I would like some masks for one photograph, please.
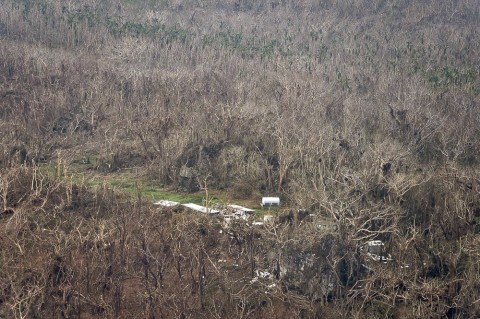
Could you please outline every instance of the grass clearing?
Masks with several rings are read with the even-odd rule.
[[[167,200],[182,203],[192,203],[200,205],[205,205],[205,191],[200,191],[193,193],[186,193],[160,187],[158,187],[151,182],[141,177],[136,171],[130,170],[126,170],[109,173],[103,173],[95,170],[91,162],[85,163],[75,160],[72,164],[65,166],[54,163],[41,165],[39,170],[44,174],[57,177],[59,176],[69,180],[74,183],[81,184],[93,189],[99,187],[112,187],[114,191],[127,194],[134,197],[138,196],[139,193],[146,201],[153,202],[160,200]],[[242,199],[233,198],[228,192],[220,190],[215,190],[209,189],[209,204],[235,204],[247,207],[256,211],[257,218],[266,215],[275,215],[283,211],[281,207],[263,208],[260,204],[260,198]]]

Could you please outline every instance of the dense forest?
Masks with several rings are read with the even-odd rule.
[[[117,0],[0,0],[0,263],[0,318],[480,318],[480,3],[470,0],[433,1],[429,0]],[[92,185],[71,174],[71,168],[83,167],[106,179],[132,167],[141,182],[187,195],[209,187],[236,199],[259,202],[262,196],[278,195],[284,204],[273,222],[257,228],[238,220],[227,227],[218,219],[180,209],[157,209],[140,191],[126,195],[107,183]],[[382,240],[387,260],[373,260],[365,251],[366,242]],[[326,220],[336,227],[318,227]]]

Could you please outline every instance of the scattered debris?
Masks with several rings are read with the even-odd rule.
[[[328,220],[319,220],[316,225],[317,229],[325,231],[337,231],[338,229],[338,227],[336,223],[332,221]]]
[[[229,210],[233,210],[233,217],[237,219],[242,219],[246,220],[249,217],[255,214],[255,211],[253,210],[242,206],[231,204],[232,205],[227,205],[227,211]]]
[[[255,212],[255,211],[251,209],[241,206],[231,204],[233,205],[218,205],[214,208],[217,208],[223,216],[225,222],[225,226],[228,226],[231,222],[233,220],[247,220],[256,213]]]
[[[216,209],[209,208],[199,205],[191,203],[186,203],[188,204],[182,204],[182,206],[186,207],[192,210],[203,213],[212,214],[218,214],[221,212],[218,210],[214,210]]]
[[[188,203],[182,204],[178,202],[167,200],[158,200],[153,204],[164,207],[173,207],[182,206],[190,209],[194,211],[202,213],[215,214],[220,214],[224,217],[225,227],[228,227],[232,220],[246,220],[255,214],[255,210],[251,209],[238,205],[232,204],[224,206],[225,205],[215,205],[211,208],[212,207],[206,207],[192,203]]]
[[[384,243],[380,240],[371,240],[366,243],[362,248],[361,246],[361,250],[366,252],[367,256],[371,259],[375,261],[380,261],[386,263],[392,260],[392,259],[390,255],[385,253],[384,248]]]
[[[261,271],[257,269],[255,272],[256,276],[256,277],[265,279],[269,278],[273,278],[271,273],[267,271]]]
[[[180,204],[181,203],[172,201],[166,200],[160,200],[154,203],[154,205],[156,205],[166,207],[174,207],[180,205]]]
[[[273,275],[270,272],[266,271],[262,271],[257,269],[256,271],[255,269],[255,277],[249,282],[253,283],[256,282],[260,279],[273,279]]]
[[[274,223],[275,217],[272,215],[264,215],[263,219],[264,223],[270,225]]]

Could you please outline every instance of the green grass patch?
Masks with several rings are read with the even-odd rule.
[[[261,207],[252,208],[256,210],[256,215],[264,216],[265,215],[276,215],[282,212],[283,211],[282,207],[263,208],[263,207],[259,206]]]
[[[200,205],[205,205],[205,191],[200,191],[193,193],[185,193],[158,187],[132,172],[124,172],[102,173],[92,169],[92,162],[87,163],[75,161],[67,166],[67,169],[54,163],[42,165],[40,168],[43,173],[52,177],[66,179],[74,183],[86,186],[93,189],[100,187],[109,187],[117,192],[127,194],[133,197],[137,197],[139,193],[144,200],[152,203],[159,200],[167,200],[182,203],[192,203]],[[260,204],[261,198],[240,199],[232,198],[228,192],[219,190],[209,190],[209,205],[218,204],[236,204],[256,210],[256,216],[261,218],[265,215],[276,215],[282,212],[285,208],[279,207],[263,208]]]
[[[201,205],[204,205],[205,197],[205,192],[187,193],[182,193],[161,188],[151,184],[130,173],[116,173],[108,174],[86,173],[79,173],[78,172],[71,175],[72,182],[81,183],[93,188],[105,186],[111,187],[116,191],[134,196],[138,196],[138,192],[145,200],[153,202],[160,200],[168,200],[183,203],[193,203]],[[222,203],[221,197],[214,193],[209,193],[209,200],[210,204]]]

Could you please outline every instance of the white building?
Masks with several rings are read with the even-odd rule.
[[[276,206],[280,206],[280,198],[278,197],[263,197],[262,200],[261,206],[264,207]]]

